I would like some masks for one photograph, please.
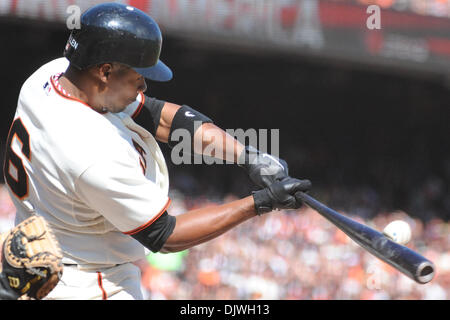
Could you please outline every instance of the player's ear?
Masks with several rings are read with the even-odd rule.
[[[108,82],[110,76],[112,72],[113,67],[111,63],[105,63],[98,66],[99,77],[101,81],[105,83]]]

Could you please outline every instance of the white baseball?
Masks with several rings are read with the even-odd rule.
[[[386,236],[393,240],[393,241],[403,245],[408,243],[410,241],[411,237],[411,229],[408,223],[404,221],[400,220],[395,220],[390,223],[384,228],[383,233]]]

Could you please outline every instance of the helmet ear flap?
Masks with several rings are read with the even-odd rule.
[[[67,58],[71,63],[71,65],[75,67],[80,70],[86,69],[87,65],[82,62],[86,60],[82,57],[85,56],[85,48],[83,44],[77,41],[77,34],[80,31],[74,29],[71,33],[64,49],[63,56]]]
[[[74,53],[74,52],[78,46],[78,44],[75,40],[73,35],[74,31],[73,30],[70,34],[69,38],[64,49],[63,54],[64,57],[68,58],[69,61],[73,61],[72,57]]]

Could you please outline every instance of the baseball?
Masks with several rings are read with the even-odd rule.
[[[386,236],[391,239],[395,242],[403,245],[408,243],[410,241],[411,237],[411,229],[408,223],[404,221],[400,220],[395,220],[390,223],[384,228],[383,233]]]

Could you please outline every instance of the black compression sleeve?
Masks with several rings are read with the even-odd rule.
[[[178,142],[178,140],[172,138],[173,133],[179,130],[185,130],[189,135],[193,141],[194,134],[198,127],[205,123],[210,123],[214,122],[211,119],[200,112],[186,105],[182,105],[180,109],[176,113],[172,121],[171,127],[169,135],[168,144],[170,147],[174,147]]]
[[[160,251],[164,244],[172,233],[175,227],[176,221],[176,217],[169,215],[166,210],[156,221],[154,221],[151,225],[135,234],[131,235],[131,236],[147,248],[153,252],[157,252]]]
[[[140,111],[135,117],[134,115],[134,121],[138,124],[146,129],[154,136],[156,135],[156,131],[159,125],[161,116],[161,112],[164,106],[165,101],[159,100],[155,98],[145,96],[144,104]]]

